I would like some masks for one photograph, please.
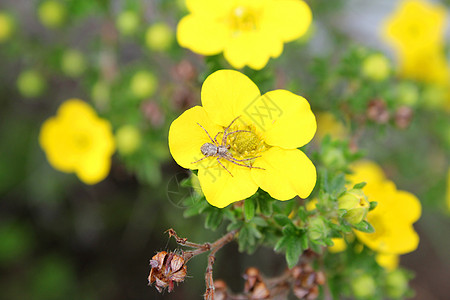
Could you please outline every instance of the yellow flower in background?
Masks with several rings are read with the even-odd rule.
[[[14,21],[12,17],[8,14],[6,12],[0,11],[0,43],[1,43],[9,39],[14,31]]]
[[[338,253],[343,251],[347,249],[347,244],[344,238],[332,238],[333,246],[329,246],[328,248],[329,252],[334,253]]]
[[[244,74],[231,70],[220,70],[209,76],[202,85],[201,96],[202,106],[196,106],[186,111],[172,123],[169,132],[169,146],[172,156],[179,165],[188,169],[198,169],[198,177],[203,192],[207,200],[211,205],[222,208],[234,202],[248,198],[256,192],[259,187],[267,192],[274,198],[280,200],[288,200],[298,195],[303,198],[308,197],[316,184],[316,169],[307,156],[297,148],[303,146],[311,140],[316,130],[316,122],[307,100],[286,90],[275,90],[262,95],[256,85]],[[217,157],[218,145],[223,146],[220,151],[224,153],[218,161]]]
[[[283,48],[283,43],[295,40],[305,34],[312,21],[311,10],[303,0],[235,0],[231,1],[215,0],[186,0],[187,7],[190,13],[179,21],[177,32],[177,38],[180,45],[202,55],[215,55],[223,52],[227,61],[235,68],[242,68],[247,65],[254,69],[261,69],[266,65],[270,57],[276,58],[281,55]]]
[[[419,242],[419,238],[412,225],[421,216],[421,206],[419,200],[411,193],[404,191],[398,190],[393,182],[386,179],[381,168],[374,163],[369,161],[363,161],[356,164],[351,169],[355,172],[347,177],[351,183],[366,182],[367,184],[363,189],[369,200],[378,202],[378,206],[367,214],[367,220],[375,229],[375,233],[364,233],[359,231],[355,231],[357,238],[368,247],[377,252],[384,254],[404,254],[414,251],[417,247]]]
[[[399,255],[395,254],[392,254],[378,253],[375,258],[376,261],[378,265],[382,266],[384,268],[389,271],[393,271],[394,270],[398,267],[399,263]]]
[[[405,0],[399,7],[386,21],[383,30],[383,36],[387,42],[392,45],[398,57],[399,67],[399,75],[404,78],[418,80],[423,82],[448,85],[450,81],[450,68],[446,60],[444,49],[446,17],[446,10],[442,5],[434,4],[430,2],[419,0]]]
[[[330,135],[334,139],[342,139],[348,136],[348,131],[344,124],[339,120],[330,112],[321,112],[317,114],[317,132],[315,136],[315,140],[321,141],[326,135]]]
[[[444,37],[446,10],[442,5],[435,4],[431,2],[420,0],[404,0],[393,14],[389,16],[384,25],[383,32],[383,36],[394,48],[399,54],[419,52],[426,52],[430,49],[435,49],[444,45]]]
[[[115,144],[110,123],[106,120],[99,118],[91,106],[79,99],[70,99],[63,103],[58,110],[57,115],[46,120],[42,125],[39,137],[39,141],[41,146],[45,152],[49,163],[57,170],[68,173],[75,173],[81,180],[87,184],[94,184],[104,179],[109,173],[111,162],[111,157],[115,150]]]

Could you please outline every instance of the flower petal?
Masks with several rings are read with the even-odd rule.
[[[202,87],[201,96],[202,104],[208,115],[214,123],[225,127],[229,125],[234,118],[244,114],[245,108],[251,104],[256,99],[260,96],[260,92],[257,86],[246,76],[238,71],[230,70],[219,70],[207,77]]]
[[[109,156],[105,157],[100,156],[96,155],[86,155],[83,159],[76,167],[75,173],[79,178],[81,180],[85,183],[90,185],[95,184],[101,181],[106,178],[109,173],[111,164],[111,160]]]
[[[253,166],[263,168],[264,170],[253,168],[251,172],[253,178],[257,184],[274,198],[280,200],[288,200],[298,195],[302,198],[308,197],[312,191],[316,183],[316,171],[315,167],[306,155],[301,151],[297,149],[287,150],[276,147],[272,147],[261,155],[263,157],[257,158]]]
[[[285,90],[275,90],[267,93],[260,97],[247,111],[252,120],[263,133],[263,138],[266,143],[273,146],[278,146],[285,149],[294,149],[302,146],[309,142],[313,137],[317,128],[316,120],[314,115],[307,100],[302,97]]]
[[[234,67],[238,69],[242,68],[247,65],[253,69],[258,70],[262,69],[267,63],[270,57],[277,57],[281,55],[283,48],[283,44],[280,38],[276,35],[264,34],[264,32],[259,31],[255,32],[241,32],[231,38],[226,45],[224,51],[224,56],[229,63]]]
[[[202,55],[212,55],[220,53],[226,44],[230,35],[229,29],[222,23],[207,17],[191,14],[181,19],[177,27],[177,39],[180,45]]]
[[[209,135],[213,138],[217,132],[222,131],[221,127],[214,124],[211,120],[203,107],[196,106],[186,111],[175,120],[172,123],[169,130],[169,145],[170,151],[175,161],[181,166],[187,169],[197,169],[199,165],[191,163],[204,157],[200,150],[202,145],[211,141],[206,133],[199,125],[203,126],[204,129],[208,131]]]
[[[312,15],[311,10],[307,4],[303,1],[293,0],[280,0],[276,1],[268,1],[265,7],[263,16],[261,22],[261,31],[268,33],[269,31],[271,35],[281,37],[283,41],[288,42],[296,39],[305,34],[312,21]]]
[[[207,200],[210,204],[219,208],[225,207],[234,202],[246,199],[255,193],[258,189],[258,185],[253,180],[250,173],[250,169],[236,165],[224,159],[219,160],[233,176],[232,176],[221,166],[217,162],[216,158],[208,158],[206,162],[199,169],[198,176],[202,190]]]

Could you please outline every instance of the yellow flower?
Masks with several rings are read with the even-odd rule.
[[[417,247],[419,242],[419,238],[412,225],[421,216],[421,206],[419,200],[412,194],[405,191],[397,190],[394,183],[386,179],[381,168],[374,163],[368,161],[364,161],[354,165],[353,168],[354,173],[348,177],[352,184],[360,182],[366,182],[367,184],[364,188],[364,192],[370,201],[375,201],[379,203],[376,208],[367,214],[367,220],[375,229],[375,233],[364,233],[359,231],[355,231],[357,238],[368,247],[375,251],[385,254],[404,254],[414,251]]]
[[[347,244],[344,238],[332,238],[333,246],[329,246],[328,248],[329,252],[334,253],[338,253],[343,251],[347,249]]]
[[[317,131],[315,139],[321,141],[326,135],[330,135],[334,139],[344,139],[348,135],[348,131],[344,124],[335,117],[332,113],[328,112],[322,112],[317,114]]]
[[[390,254],[378,253],[375,257],[375,259],[378,265],[382,266],[384,268],[389,271],[393,271],[394,270],[398,267],[399,263],[399,255],[395,254]]]
[[[209,76],[202,85],[201,98],[203,106],[196,106],[186,111],[172,123],[169,132],[169,146],[172,156],[180,166],[190,169],[198,169],[198,177],[207,201],[212,205],[222,208],[234,202],[248,198],[256,192],[259,186],[274,198],[280,200],[288,200],[298,195],[304,199],[310,194],[316,183],[316,168],[303,152],[297,149],[310,141],[316,130],[316,122],[307,100],[286,90],[274,90],[261,96],[258,87],[246,76],[239,72],[231,70],[220,70]],[[216,151],[217,147],[210,144],[222,145],[229,158],[205,157],[206,147],[212,147],[211,151]],[[216,138],[217,142],[211,141]]]
[[[234,68],[242,68],[247,65],[254,69],[261,69],[266,65],[270,57],[276,58],[281,55],[283,48],[283,43],[295,40],[305,34],[312,21],[311,10],[305,2],[300,0],[236,0],[232,1],[214,0],[186,0],[187,7],[190,13],[179,21],[177,32],[177,38],[180,45],[202,55],[214,55],[223,52],[226,59]]]
[[[420,0],[404,0],[395,12],[387,19],[383,29],[383,37],[400,53],[427,52],[427,49],[439,47],[443,47],[444,37],[446,10],[443,6]]]
[[[56,169],[63,172],[74,173],[86,184],[94,184],[104,179],[109,173],[111,162],[111,157],[115,150],[115,145],[110,123],[106,120],[99,118],[94,110],[86,103],[78,99],[70,99],[62,104],[59,108],[56,116],[50,118],[45,121],[41,128],[39,139],[40,144],[44,151],[50,164]]]
[[[14,30],[14,21],[12,17],[4,11],[0,11],[0,43],[4,42],[10,38]]]

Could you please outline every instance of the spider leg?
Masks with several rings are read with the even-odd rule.
[[[232,121],[224,131],[224,134],[222,140],[222,144],[220,145],[224,145],[226,141],[226,136],[227,138],[228,134],[227,132],[232,125],[237,119],[241,117],[240,115],[238,116],[234,119]]]
[[[197,163],[211,156],[204,156],[204,157],[200,159],[193,162],[190,163],[192,164]]]
[[[257,169],[266,170],[263,168],[250,166],[245,164],[241,164],[231,159],[229,158],[231,157],[222,157],[225,159],[234,164],[245,167],[252,169],[253,168]]]
[[[197,123],[206,133],[212,142],[217,145],[213,139],[211,137],[206,129],[201,125],[197,122]]]
[[[232,156],[229,157],[229,158],[235,161],[239,162],[253,160],[253,159],[261,157],[262,156],[257,156],[249,158],[243,159],[237,159]]]
[[[217,157],[217,160],[220,165],[233,177],[234,177],[230,171],[220,162],[220,157]]]
[[[214,138],[214,140],[217,146],[218,144],[219,146],[219,144],[216,139],[219,134],[223,132],[218,132]]]

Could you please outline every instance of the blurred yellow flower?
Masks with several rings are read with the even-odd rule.
[[[159,22],[152,25],[147,29],[145,37],[146,45],[149,49],[156,51],[163,52],[168,50],[171,46],[173,42],[174,38],[174,34],[172,30],[165,22]]]
[[[0,43],[1,43],[9,39],[12,34],[14,30],[14,21],[12,17],[8,14],[4,12],[0,11]]]
[[[375,256],[376,263],[389,271],[393,271],[394,270],[398,267],[399,263],[399,255],[395,254],[391,254],[379,253]]]
[[[280,200],[288,200],[298,195],[304,199],[310,194],[316,184],[316,169],[307,156],[297,148],[303,146],[311,140],[316,130],[316,122],[307,100],[286,90],[273,90],[261,96],[259,89],[248,77],[239,72],[231,70],[220,70],[209,76],[203,84],[201,94],[202,106],[196,106],[186,111],[172,123],[169,132],[169,146],[172,156],[180,166],[190,169],[198,169],[198,177],[205,197],[211,205],[222,208],[234,202],[248,198],[256,192],[259,187],[267,192],[274,198]],[[218,160],[217,151],[223,152],[223,156]],[[219,150],[218,145],[224,146]]]
[[[53,29],[60,27],[64,22],[66,18],[67,12],[66,6],[62,2],[54,0],[48,0],[41,3],[38,8],[38,16],[42,24],[47,27]]]
[[[283,48],[283,43],[295,40],[305,34],[312,21],[311,10],[303,0],[237,0],[233,1],[211,0],[186,0],[187,7],[190,13],[179,21],[177,32],[177,38],[180,45],[202,55],[214,55],[223,52],[226,59],[234,68],[242,68],[247,65],[254,69],[261,69],[266,65],[270,57],[276,58],[281,55]]]
[[[396,11],[386,20],[383,30],[383,36],[394,48],[397,53],[399,64],[399,76],[406,78],[413,79],[429,83],[446,84],[450,83],[450,69],[445,57],[444,46],[444,36],[446,17],[446,8],[440,5],[421,0],[404,0]]]
[[[363,161],[355,164],[351,169],[355,172],[347,177],[351,183],[366,182],[367,184],[363,189],[370,202],[375,200],[378,204],[376,208],[367,214],[367,220],[375,229],[375,233],[364,233],[359,231],[355,231],[357,238],[368,247],[377,252],[384,254],[404,254],[414,251],[417,247],[419,242],[419,238],[412,225],[421,216],[421,206],[419,200],[412,194],[405,191],[397,190],[393,182],[386,179],[382,170],[379,166],[372,162],[368,161]]]
[[[70,99],[63,103],[58,110],[57,115],[46,120],[42,125],[39,137],[39,141],[41,146],[45,152],[49,163],[56,169],[63,172],[74,173],[86,184],[94,184],[104,179],[109,173],[111,162],[111,157],[115,150],[115,145],[110,123],[106,120],[99,118],[94,110],[86,103],[78,99]]]
[[[317,132],[314,140],[322,140],[326,135],[330,135],[334,139],[341,139],[345,138],[348,134],[348,130],[347,129],[342,122],[337,119],[332,113],[328,112],[321,112],[317,114]]]
[[[445,25],[446,10],[444,6],[421,0],[404,0],[393,14],[389,16],[384,25],[383,32],[384,37],[395,49],[399,54],[421,52],[428,52],[428,49],[433,49],[443,46]]]
[[[391,66],[390,62],[386,57],[386,56],[380,53],[375,53],[377,54],[372,54],[367,57],[363,62],[362,67],[362,74],[366,77],[372,80],[377,81],[381,81],[386,79],[389,75],[391,71]]]
[[[347,245],[345,239],[343,238],[332,238],[333,246],[328,247],[329,252],[334,253],[338,253],[343,251],[347,249]]]

